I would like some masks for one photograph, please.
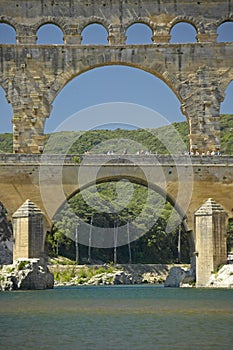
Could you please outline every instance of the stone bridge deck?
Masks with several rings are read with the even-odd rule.
[[[65,200],[77,192],[97,183],[114,180],[127,179],[136,183],[148,186],[167,198],[177,208],[181,215],[186,216],[188,220],[188,228],[193,229],[193,213],[198,208],[210,197],[223,206],[228,213],[229,217],[233,217],[233,156],[184,156],[176,155],[172,156],[158,155],[90,155],[86,156],[81,155],[1,154],[0,159],[0,199],[8,211],[10,217],[26,199],[30,199],[45,212],[50,222],[53,216]]]
[[[0,154],[0,164],[9,164],[13,163],[17,164],[57,164],[76,165],[83,160],[85,160],[85,164],[97,164],[109,162],[112,164],[129,164],[133,162],[137,164],[154,164],[156,162],[162,165],[172,165],[176,164],[177,166],[186,164],[195,166],[202,165],[208,166],[209,165],[233,166],[233,155],[229,156],[222,155],[206,156],[199,156],[171,155],[158,155],[150,154],[152,155],[116,154],[112,155],[100,154],[92,154],[88,155],[80,154],[42,154]]]

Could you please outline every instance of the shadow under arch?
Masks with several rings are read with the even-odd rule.
[[[157,185],[150,182],[149,183],[145,180],[141,178],[134,176],[127,176],[115,175],[117,176],[106,177],[106,176],[102,178],[95,181],[90,182],[79,188],[78,188],[67,196],[66,201],[61,204],[54,214],[52,220],[54,225],[54,219],[58,213],[69,199],[70,199],[77,194],[93,186],[109,182],[116,182],[120,180],[127,180],[132,183],[143,186],[155,192],[161,196],[165,201],[170,203],[172,207],[176,210],[180,218],[180,224],[183,230],[188,233],[188,237],[190,257],[193,257],[195,250],[195,243],[194,238],[193,231],[189,230],[186,221],[186,215],[182,208],[178,205],[172,195],[165,191]]]

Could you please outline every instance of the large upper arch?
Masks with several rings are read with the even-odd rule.
[[[100,63],[98,57],[96,57],[97,64],[92,64],[92,66],[84,69],[74,72],[73,66],[68,67],[64,74],[59,75],[52,85],[49,87],[53,94],[49,94],[49,102],[52,103],[55,98],[62,88],[74,78],[86,72],[91,69],[106,66],[118,65],[131,67],[140,69],[153,75],[164,81],[166,85],[168,85],[175,94],[180,101],[182,101],[182,98],[178,91],[179,82],[176,77],[172,75],[168,72],[160,65],[155,66],[153,70],[149,69],[141,64],[136,64],[127,62],[117,61],[110,63],[106,62]]]

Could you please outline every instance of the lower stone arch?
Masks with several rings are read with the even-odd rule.
[[[148,183],[144,180],[136,177],[130,176],[124,176],[124,177],[115,175],[117,176],[106,177],[99,179],[95,182],[90,182],[79,188],[73,191],[67,196],[67,200],[71,199],[75,195],[96,184],[96,185],[109,182],[123,180],[127,180],[133,183],[144,186],[154,191],[164,198],[167,203],[168,201],[177,212],[181,218],[181,226],[183,231],[187,232],[188,236],[189,251],[190,261],[193,265],[193,258],[195,255],[195,243],[194,238],[193,231],[189,229],[186,220],[186,216],[184,212],[180,206],[176,204],[174,199],[171,194],[168,193],[158,186],[156,184]],[[54,215],[54,218],[61,209],[64,203],[62,203]]]

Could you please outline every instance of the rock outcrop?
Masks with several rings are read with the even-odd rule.
[[[38,259],[18,259],[14,264],[8,265],[4,265],[0,271],[0,290],[4,291],[21,290],[37,290],[53,288],[54,284],[54,277],[49,271],[47,266],[42,260]]]
[[[207,287],[220,288],[233,288],[233,264],[227,264],[229,265],[224,265],[218,272],[214,274],[214,272],[211,276],[208,282]]]
[[[172,267],[165,281],[164,286],[167,287],[178,287],[191,286],[193,285],[195,281],[195,277],[194,273],[192,269],[187,269],[179,267]]]

